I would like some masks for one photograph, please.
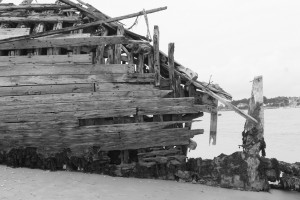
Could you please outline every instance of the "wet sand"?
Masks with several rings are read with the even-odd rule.
[[[121,178],[105,176],[106,175],[88,174],[77,172],[71,172],[63,171],[53,172],[34,169],[16,168],[11,168],[0,165],[0,200],[58,200],[62,199],[83,200],[92,200],[96,199],[107,200],[141,200],[145,199],[172,200],[202,199],[209,200],[230,200],[234,199],[253,200],[283,200],[300,200],[300,192],[286,192],[275,190],[269,192],[250,192],[211,187],[198,184],[184,183],[180,183],[173,181],[153,180],[149,179]]]

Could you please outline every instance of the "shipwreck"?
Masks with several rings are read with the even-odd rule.
[[[31,4],[33,0],[25,0],[19,5],[8,3],[0,3],[0,104],[1,108],[0,123],[0,162],[7,165],[56,170],[66,169],[120,176],[130,176],[147,178],[175,179],[181,176],[177,171],[189,169],[196,172],[203,162],[187,161],[187,151],[196,147],[196,143],[190,139],[196,135],[205,133],[203,129],[192,129],[192,123],[204,113],[211,114],[210,143],[216,144],[218,110],[217,106],[219,101],[228,106],[253,124],[259,124],[259,121],[230,104],[231,96],[217,85],[199,81],[196,73],[174,60],[174,43],[169,43],[168,55],[160,51],[158,26],[154,26],[153,37],[139,35],[124,28],[120,20],[141,16],[147,20],[147,15],[167,9],[165,7],[148,10],[112,18],[106,15],[91,5],[81,1],[77,3],[67,0],[59,0],[52,4]]]

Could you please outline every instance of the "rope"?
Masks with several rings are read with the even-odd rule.
[[[152,41],[151,37],[152,39],[151,34],[149,28],[149,26],[147,14],[144,8],[143,10],[144,16],[147,27],[147,36],[146,36],[149,41]]]
[[[134,23],[128,28],[128,30],[132,29],[134,26],[138,24],[138,20],[139,16],[137,16]]]

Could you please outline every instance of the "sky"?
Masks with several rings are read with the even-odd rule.
[[[120,0],[106,1],[84,0],[109,16],[114,17],[159,7],[168,6],[167,10],[148,15],[150,31],[153,35],[153,26],[158,24],[160,31],[160,49],[167,53],[168,43],[175,42],[175,60],[199,74],[198,80],[208,82],[211,76],[211,81],[220,85],[223,89],[231,94],[234,99],[249,98],[251,93],[251,81],[256,76],[262,75],[264,80],[264,95],[269,98],[279,96],[300,96],[300,26],[299,22],[300,16],[300,0],[294,0],[221,0],[189,0],[185,1],[165,0],[153,0],[149,1],[139,0]],[[145,36],[147,32],[144,18],[140,16],[138,24],[131,30]],[[135,18],[123,21],[126,29],[134,23]],[[38,3],[52,3],[56,0],[37,0]],[[21,1],[4,0],[3,3],[12,2],[17,4]]]

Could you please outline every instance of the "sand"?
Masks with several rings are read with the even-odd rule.
[[[126,178],[111,177],[103,175],[91,174],[87,174],[79,172],[73,172],[61,171],[53,172],[34,169],[16,168],[11,168],[4,166],[0,166],[0,200],[54,200],[66,199],[79,200],[92,200],[96,199],[107,200],[141,200],[145,199],[172,200],[202,199],[209,200],[226,200],[239,199],[248,200],[252,199],[259,200],[283,200],[300,199],[300,192],[286,192],[275,190],[268,192],[250,192],[211,187],[199,184],[186,183],[182,183],[171,181],[144,179]]]

